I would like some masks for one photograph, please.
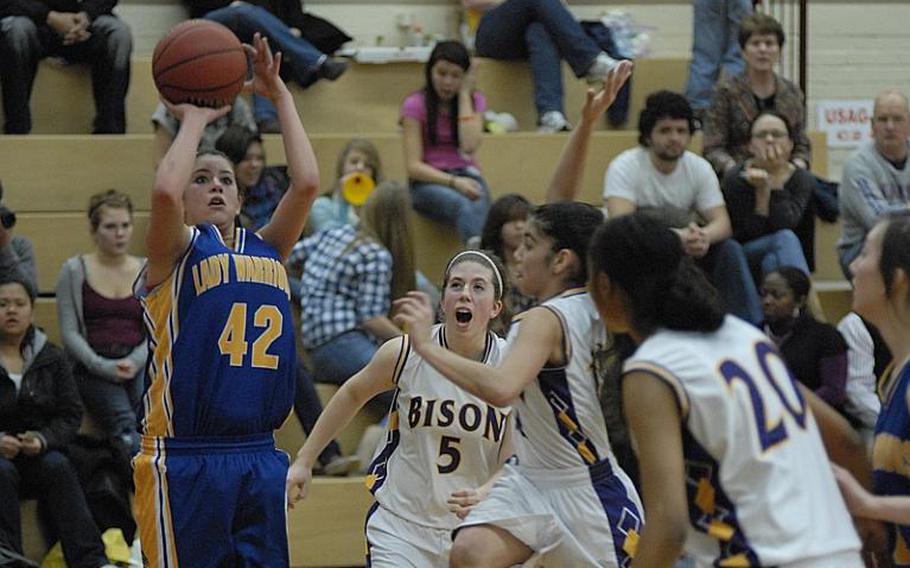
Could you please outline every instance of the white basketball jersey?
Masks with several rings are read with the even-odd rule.
[[[550,310],[559,318],[563,330],[566,365],[558,367],[545,367],[539,372],[537,380],[529,385],[515,404],[516,450],[521,466],[540,469],[562,469],[590,465],[612,456],[605,422],[598,395],[597,353],[603,352],[607,346],[607,336],[596,309],[589,295],[583,289],[573,289],[540,305]],[[522,315],[514,318],[508,341],[514,340],[522,326]]]
[[[860,544],[834,478],[813,417],[778,351],[767,337],[743,321],[727,315],[721,328],[711,333],[659,331],[647,339],[624,365],[624,372],[643,371],[665,382],[674,390],[684,419],[682,432],[690,521],[686,550],[701,565],[744,566],[771,566],[848,551],[859,551]],[[635,412],[635,408],[625,408],[627,415]]]
[[[411,522],[430,527],[452,530],[460,521],[449,509],[446,502],[453,491],[477,487],[487,481],[499,468],[499,451],[507,429],[511,427],[508,408],[495,407],[468,393],[449,381],[411,349],[406,335],[395,371],[397,388],[386,434],[386,443],[378,448],[366,482],[380,505]],[[488,333],[483,362],[494,367],[500,362],[505,341],[494,334]],[[433,340],[447,347],[444,325],[436,325],[432,332]]]

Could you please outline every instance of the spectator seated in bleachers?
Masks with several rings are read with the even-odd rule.
[[[362,208],[360,224],[356,227],[348,225],[319,232],[298,243],[288,261],[289,275],[301,277],[301,331],[303,347],[307,350],[315,380],[341,385],[369,362],[381,343],[403,332],[389,320],[392,302],[415,288],[415,269],[413,235],[409,214],[410,202],[407,189],[399,184],[385,181],[375,189]],[[378,401],[384,412],[393,399],[390,393],[386,393]]]
[[[258,132],[250,107],[242,96],[238,96],[227,114],[206,125],[198,150],[214,150],[217,141],[231,126],[238,126],[253,132]],[[160,101],[152,116],[155,140],[154,147],[154,163],[156,167],[169,148],[179,129],[180,123]]]
[[[347,61],[330,57],[343,44],[352,39],[329,22],[303,12],[300,0],[185,0],[194,18],[205,18],[223,24],[234,32],[243,43],[252,43],[254,33],[258,32],[268,39],[271,48],[283,55],[282,70],[299,85],[305,88],[320,79],[334,80],[341,76],[347,68]],[[279,131],[277,111],[270,101],[253,94],[253,112],[260,131],[272,133]]]
[[[528,60],[533,76],[535,104],[540,132],[568,131],[571,127],[564,113],[561,59],[565,60],[577,77],[583,77],[591,84],[601,84],[617,61],[610,56],[586,33],[561,0],[461,0],[465,9],[483,11],[476,31],[475,46],[477,55],[499,60]]]
[[[840,264],[845,275],[850,278],[849,264],[859,255],[867,234],[884,214],[907,209],[910,204],[910,164],[907,159],[910,146],[910,107],[906,93],[895,90],[888,90],[876,96],[872,120],[872,141],[865,142],[845,163],[838,196],[843,222],[843,233],[837,245]]]
[[[811,273],[809,258],[814,258],[814,216],[810,207],[812,192],[815,182],[810,173],[795,167],[790,162],[793,143],[789,122],[776,111],[762,111],[752,124],[750,145],[752,157],[728,171],[722,181],[722,188],[735,239],[740,242],[754,276],[759,280],[776,268],[787,265],[796,267],[806,273]]]
[[[717,178],[705,159],[687,150],[694,130],[694,118],[692,110],[684,96],[668,91],[660,91],[648,97],[639,121],[639,146],[621,153],[608,167],[603,194],[608,215],[612,218],[645,208],[665,225],[674,229],[679,235],[685,251],[708,276],[725,300],[731,314],[757,325],[762,319],[760,301],[742,246],[733,238],[730,220]]]
[[[507,318],[500,318],[492,324],[492,330],[504,336],[505,329],[498,329],[499,320],[508,324],[510,317],[521,313],[537,304],[536,299],[521,292],[518,288],[518,264],[516,252],[524,237],[526,221],[533,208],[532,204],[521,194],[507,194],[494,201],[487,217],[481,237],[480,249],[492,251],[503,262],[509,283],[504,299],[507,310]]]
[[[22,236],[14,235],[14,227],[16,220],[15,214],[3,205],[3,184],[0,180],[0,278],[5,277],[14,272],[18,273],[28,281],[33,288],[37,290],[37,271],[33,246],[30,240]]]
[[[4,132],[8,134],[26,134],[31,131],[32,123],[29,103],[39,60],[45,57],[58,57],[70,62],[83,62],[92,66],[92,82],[96,113],[92,132],[98,134],[118,134],[126,131],[125,99],[130,80],[130,60],[132,49],[132,38],[129,26],[111,13],[118,0],[5,0],[0,3],[0,80],[5,118]]]
[[[320,196],[315,201],[308,218],[307,233],[312,234],[323,230],[332,229],[347,225],[356,225],[359,221],[358,213],[360,206],[350,204],[344,197],[341,186],[347,176],[359,174],[367,176],[376,184],[383,182],[382,167],[378,150],[374,144],[368,140],[355,138],[348,141],[337,157],[335,172],[337,181],[331,192]]]
[[[67,565],[74,568],[108,567],[100,532],[91,515],[76,473],[66,455],[66,449],[78,430],[82,415],[80,399],[69,365],[61,349],[48,341],[46,336],[32,324],[35,292],[30,283],[18,274],[0,278],[0,551],[7,549],[19,555],[23,554],[19,500],[23,497],[38,499],[42,511],[60,540]]]
[[[243,199],[241,211],[241,220],[244,227],[256,232],[268,223],[280,201],[291,185],[286,165],[267,165],[266,157],[260,134],[239,125],[232,125],[216,140],[215,149],[225,154],[234,165],[238,184],[242,191]]]
[[[787,366],[796,379],[832,407],[842,411],[847,398],[846,391],[847,369],[847,346],[845,340],[832,325],[817,321],[806,307],[812,285],[809,276],[799,268],[784,265],[765,276],[761,288],[764,317],[763,329],[777,346]]]
[[[706,113],[704,123],[704,154],[720,177],[750,157],[751,125],[762,110],[775,110],[788,119],[794,144],[791,159],[792,163],[802,169],[808,169],[811,161],[811,148],[805,129],[805,116],[804,95],[798,86],[774,72],[774,67],[779,61],[785,37],[781,24],[770,16],[762,13],[756,13],[743,19],[739,32],[739,41],[745,62],[745,70],[742,74],[724,78],[717,84],[711,105]]]
[[[128,250],[133,230],[132,204],[128,196],[115,190],[109,190],[92,196],[88,209],[89,228],[95,244],[94,251],[69,258],[63,265],[56,287],[57,311],[63,345],[74,362],[73,371],[83,402],[105,439],[125,457],[130,457],[139,451],[138,412],[144,390],[144,373],[148,352],[141,305],[133,293],[133,286],[145,260],[129,254]]]
[[[464,45],[455,41],[438,42],[425,66],[425,88],[406,97],[401,109],[401,121],[404,131],[405,166],[409,177],[414,209],[433,219],[455,225],[463,243],[474,237],[479,238],[490,204],[490,192],[473,156],[482,142],[483,114],[486,109],[486,98],[475,89],[470,57]]]

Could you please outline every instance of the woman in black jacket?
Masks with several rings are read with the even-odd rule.
[[[74,568],[95,568],[108,566],[100,533],[91,516],[76,474],[64,452],[79,428],[83,409],[69,366],[61,349],[48,341],[46,336],[32,324],[35,293],[28,281],[16,274],[0,278],[0,547],[22,554],[19,497],[37,498],[61,543],[67,565]]]

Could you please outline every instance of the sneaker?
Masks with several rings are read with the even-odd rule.
[[[481,237],[477,235],[469,237],[466,242],[466,250],[479,250],[481,242]]]
[[[558,111],[548,111],[540,117],[537,133],[553,133],[572,130],[570,124],[562,112]]]
[[[595,58],[585,75],[585,79],[588,84],[595,85],[600,85],[605,81],[608,74],[613,68],[617,66],[619,62],[606,54],[605,52],[600,52]]]
[[[347,69],[349,64],[345,60],[333,58],[326,58],[316,71],[318,78],[333,81],[339,78]]]
[[[326,476],[343,477],[360,469],[360,459],[356,456],[346,456],[336,455],[327,463],[321,466],[321,474]]]

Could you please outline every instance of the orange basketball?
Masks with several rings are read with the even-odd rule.
[[[175,104],[188,103],[215,108],[231,104],[240,92],[247,77],[248,67],[247,57],[239,40],[227,27],[212,21],[196,19],[184,22],[175,27],[157,44],[153,56],[152,69],[155,86],[165,99]]]

